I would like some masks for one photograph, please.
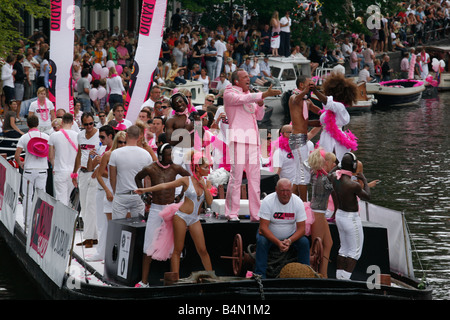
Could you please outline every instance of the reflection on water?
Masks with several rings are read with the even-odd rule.
[[[348,127],[358,138],[359,147],[355,153],[364,164],[364,173],[369,181],[378,179],[382,182],[372,189],[371,202],[378,205],[405,212],[411,235],[411,245],[417,250],[413,253],[416,278],[422,278],[424,273],[427,280],[433,288],[433,299],[449,299],[450,277],[450,135],[450,92],[443,92],[435,99],[422,100],[419,105],[400,108],[373,111],[351,116],[351,122]],[[279,128],[283,123],[283,110],[279,106],[274,112],[270,123],[263,124],[262,128]]]
[[[15,300],[19,299],[36,300],[44,298],[35,285],[26,274],[14,255],[11,252],[2,238],[0,238],[0,300]]]
[[[359,148],[356,154],[364,164],[364,172],[369,181],[375,179],[383,181],[372,190],[372,202],[387,207],[405,212],[410,230],[412,242],[420,259],[415,256],[414,264],[416,276],[421,278],[424,273],[434,291],[434,299],[448,299],[450,284],[450,230],[450,126],[450,93],[440,93],[437,99],[422,100],[419,106],[405,107],[397,110],[377,111],[352,117],[350,128],[359,139]]]

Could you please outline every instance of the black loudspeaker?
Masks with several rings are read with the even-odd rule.
[[[108,222],[107,240],[105,257],[104,276],[104,280],[113,283],[132,287],[142,279],[142,270],[143,248],[146,224],[141,217],[137,218],[110,220]]]

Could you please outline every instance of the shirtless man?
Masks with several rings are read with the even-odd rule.
[[[146,255],[147,250],[153,240],[155,232],[159,227],[163,221],[159,214],[159,213],[164,207],[180,200],[181,195],[175,196],[175,189],[162,189],[164,190],[152,192],[152,202],[147,220],[143,252],[142,279],[135,287],[148,287],[148,276],[152,259],[152,257]],[[158,147],[157,152],[158,156],[158,160],[150,165],[145,167],[135,176],[135,181],[138,188],[143,188],[142,181],[144,178],[149,177],[151,185],[154,185],[174,181],[178,175],[183,176],[188,176],[191,174],[180,166],[172,162],[172,147],[168,142]]]
[[[292,124],[292,133],[289,137],[289,145],[290,147],[297,165],[295,178],[293,178],[293,192],[301,198],[303,202],[307,201],[307,186],[310,181],[310,177],[309,168],[305,166],[304,161],[308,159],[309,151],[307,144],[308,138],[308,126],[320,127],[319,121],[315,120],[308,120],[308,110],[318,114],[321,109],[313,104],[309,98],[310,92],[314,92],[318,98],[322,101],[325,96],[317,90],[312,80],[300,75],[296,82],[297,86],[289,100],[289,107]]]
[[[165,124],[167,141],[173,148],[172,153],[173,163],[181,165],[184,161],[184,156],[186,152],[191,150],[193,141],[190,138],[190,134],[194,129],[194,123],[189,118],[189,113],[187,109],[188,104],[188,100],[185,95],[179,92],[172,95],[170,102],[172,108],[175,112],[174,116],[167,120]],[[178,129],[185,129],[185,132],[174,132]]]
[[[328,179],[332,182],[336,197],[335,201],[336,213],[336,224],[338,229],[341,246],[338,253],[337,260],[336,278],[349,280],[358,260],[361,255],[364,237],[361,220],[358,211],[359,211],[358,198],[366,201],[370,200],[370,188],[364,175],[361,171],[356,175],[357,179],[363,181],[363,187],[357,182],[351,179],[353,173],[355,173],[357,168],[357,157],[352,153],[347,153],[342,157],[341,168],[335,167],[328,175]]]

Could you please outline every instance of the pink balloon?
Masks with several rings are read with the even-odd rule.
[[[98,98],[98,89],[94,88],[90,90],[89,95],[90,99],[93,101],[97,100]]]
[[[98,89],[98,93],[97,98],[100,99],[101,99],[106,96],[106,89],[103,87],[101,85]]]
[[[92,83],[92,79],[93,79],[91,74],[88,74],[87,78],[90,84],[91,81]]]
[[[102,68],[100,75],[102,79],[107,78],[109,74],[109,69],[107,67],[103,67],[105,68]]]
[[[110,60],[108,60],[106,64],[106,66],[108,69],[115,66],[115,65],[114,61]]]
[[[121,75],[121,74],[123,70],[122,66],[120,65],[116,65],[115,70],[116,68],[117,74]]]
[[[99,63],[95,63],[93,67],[93,72],[96,72],[94,73],[99,74],[102,68],[101,64]]]

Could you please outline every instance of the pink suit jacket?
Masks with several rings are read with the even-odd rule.
[[[224,94],[224,107],[229,123],[229,131],[227,135],[229,142],[233,142],[253,144],[259,145],[259,132],[257,122],[258,121],[263,119],[265,111],[264,105],[258,105],[258,101],[262,101],[262,92],[257,93],[243,92],[242,88],[230,85],[226,87]]]

